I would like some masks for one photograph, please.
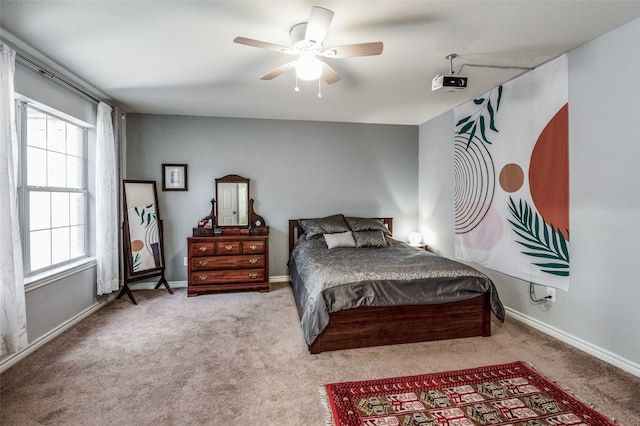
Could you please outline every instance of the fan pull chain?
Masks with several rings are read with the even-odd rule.
[[[317,93],[318,98],[322,98],[322,80],[320,77],[318,80],[318,95]],[[298,78],[296,74],[295,80],[295,84],[294,91],[299,92],[300,90],[298,82]]]

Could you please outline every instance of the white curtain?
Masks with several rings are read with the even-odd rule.
[[[16,130],[14,85],[15,63],[15,51],[0,42],[0,219],[0,355],[15,353],[27,346],[27,337],[25,299],[22,254],[17,198],[18,143]]]
[[[118,191],[116,177],[117,169],[115,141],[111,114],[113,109],[107,104],[99,102],[97,114],[96,185],[96,245],[97,267],[97,295],[110,294],[119,289],[118,210]]]

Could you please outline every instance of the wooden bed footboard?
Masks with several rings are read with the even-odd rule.
[[[329,323],[325,329],[308,348],[311,353],[315,354],[326,351],[418,342],[491,335],[491,321],[488,295],[480,295],[469,300],[432,305],[411,305],[384,307],[362,307],[331,313]],[[300,317],[302,313],[296,292],[291,285]]]

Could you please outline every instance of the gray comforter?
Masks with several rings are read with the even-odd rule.
[[[292,282],[302,309],[301,326],[307,343],[311,344],[329,323],[329,313],[361,306],[379,306],[436,304],[469,299],[488,292],[492,311],[500,321],[504,321],[504,310],[492,281],[485,275],[471,267],[456,261],[439,256],[390,238],[386,248],[340,248],[328,249],[323,238],[305,239],[304,234],[297,242],[291,254],[288,264]]]

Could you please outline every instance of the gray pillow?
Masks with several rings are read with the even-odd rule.
[[[299,224],[302,228],[307,238],[329,234],[345,232],[350,231],[350,230],[341,213],[336,215],[328,216],[323,218],[303,219],[299,219]]]
[[[330,249],[342,247],[356,247],[356,243],[353,236],[351,231],[340,233],[324,234],[324,238],[328,248]]]
[[[391,233],[384,223],[381,220],[369,218],[351,217],[345,217],[345,220],[350,229],[354,232],[369,231],[381,231],[386,235],[391,236]]]
[[[362,231],[360,232],[353,232],[353,236],[355,240],[356,246],[357,248],[374,247],[380,248],[388,246],[384,235],[382,231]]]

